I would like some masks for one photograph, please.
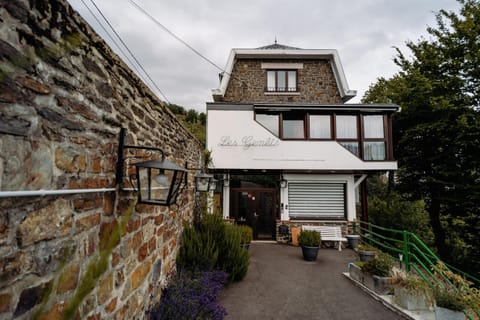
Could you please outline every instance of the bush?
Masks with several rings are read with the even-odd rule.
[[[241,248],[242,234],[241,230],[238,226],[227,224],[223,221],[222,217],[217,215],[205,215],[198,225],[198,231],[191,227],[186,227],[182,236],[182,242],[177,257],[177,268],[192,271],[206,271],[214,269],[218,269],[227,272],[229,281],[237,281],[243,279],[248,269],[249,261],[249,252]]]
[[[197,271],[205,271],[214,269],[217,263],[218,257],[218,249],[214,239],[210,233],[206,233],[201,235],[188,225],[184,230],[182,235],[181,244],[176,261],[178,269],[187,270],[194,272]]]
[[[389,255],[380,251],[375,258],[369,261],[365,262],[362,267],[362,271],[375,275],[382,277],[386,277],[390,275],[394,262],[393,258]]]
[[[167,286],[162,291],[160,303],[150,311],[151,319],[159,320],[196,319],[212,319],[219,320],[223,319],[226,314],[225,310],[218,302],[220,291],[227,279],[227,274],[222,271],[214,270],[216,271],[198,272],[193,272],[181,271],[175,276],[170,277]]]
[[[229,276],[228,277],[229,282],[242,280],[248,271],[249,260],[250,256],[248,251],[241,248],[241,232],[238,226],[233,225],[225,225],[224,237],[219,248],[219,257],[217,266],[218,268],[227,272]]]
[[[238,226],[241,232],[241,243],[243,244],[247,244],[251,242],[253,238],[253,231],[251,227],[244,225]]]
[[[475,313],[476,315],[480,315],[480,289],[471,282],[465,279],[461,276],[452,272],[441,262],[437,262],[437,264],[433,269],[438,282],[437,286],[434,290],[434,295],[437,306],[459,311],[466,309],[471,313]]]
[[[311,230],[302,230],[299,235],[298,237],[298,241],[300,246],[319,247],[321,243],[321,237],[319,232]]]
[[[438,287],[434,289],[434,295],[436,306],[445,308],[456,311],[462,311],[465,309],[466,305],[463,298],[455,288],[442,287]]]

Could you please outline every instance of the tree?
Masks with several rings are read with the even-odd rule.
[[[480,2],[472,0],[460,0],[461,8],[459,13],[449,12],[442,10],[436,15],[437,26],[428,28],[429,39],[422,38],[416,42],[408,41],[407,46],[412,56],[407,58],[398,48],[394,61],[400,68],[400,72],[389,79],[380,78],[375,84],[370,87],[362,101],[366,103],[381,103],[392,102],[400,105],[402,109],[393,119],[395,154],[399,162],[397,189],[412,200],[423,199],[434,235],[435,245],[442,259],[478,273],[480,265],[480,226],[479,206],[480,200],[480,81]]]

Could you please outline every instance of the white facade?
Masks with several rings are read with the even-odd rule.
[[[254,120],[253,106],[251,110],[208,110],[207,149],[211,151],[213,160],[212,168],[218,169],[297,170],[319,170],[333,173],[340,171],[356,171],[373,170],[377,171],[397,169],[397,161],[363,161],[344,148],[336,141],[321,141],[307,140],[303,141],[293,140],[280,140],[264,127]]]

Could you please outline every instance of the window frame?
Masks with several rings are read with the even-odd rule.
[[[392,140],[390,139],[391,135],[389,131],[391,130],[391,126],[389,126],[389,119],[388,115],[372,113],[373,114],[361,114],[361,122],[362,128],[361,132],[362,148],[362,159],[365,161],[386,161],[393,158],[391,151],[391,145],[387,142]],[[369,116],[382,116],[383,132],[383,138],[365,138],[365,122],[364,118]],[[373,159],[365,159],[364,150],[366,142],[383,142],[385,147],[385,158],[381,160]]]
[[[298,70],[296,69],[267,69],[265,75],[266,75],[265,80],[265,87],[264,92],[269,93],[295,93],[299,92],[298,87]],[[278,83],[278,72],[285,72],[285,90],[279,90]],[[291,72],[295,72],[295,85],[294,90],[288,90],[290,89],[289,84],[289,78],[288,73]],[[274,76],[275,86],[273,87],[269,87],[268,84],[268,76],[269,72],[274,72]],[[274,88],[271,91],[270,88]]]

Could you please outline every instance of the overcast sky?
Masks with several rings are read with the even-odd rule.
[[[254,48],[274,43],[275,36],[280,44],[309,49],[337,49],[351,90],[357,90],[357,96],[349,102],[358,103],[366,90],[379,77],[389,77],[398,71],[392,60],[395,55],[394,45],[405,51],[405,41],[418,39],[422,36],[427,36],[426,26],[435,26],[434,13],[441,9],[458,10],[458,2],[451,0],[316,0],[242,0],[134,0],[157,20],[221,68],[225,67],[231,48]],[[95,2],[171,103],[204,112],[206,101],[212,101],[211,90],[219,86],[218,75],[220,71],[197,55],[154,23],[128,0],[95,0]],[[68,0],[72,5],[124,60],[128,63],[85,6],[81,0]],[[97,16],[101,18],[90,0],[83,0]],[[165,100],[157,90],[150,86],[161,99]]]

